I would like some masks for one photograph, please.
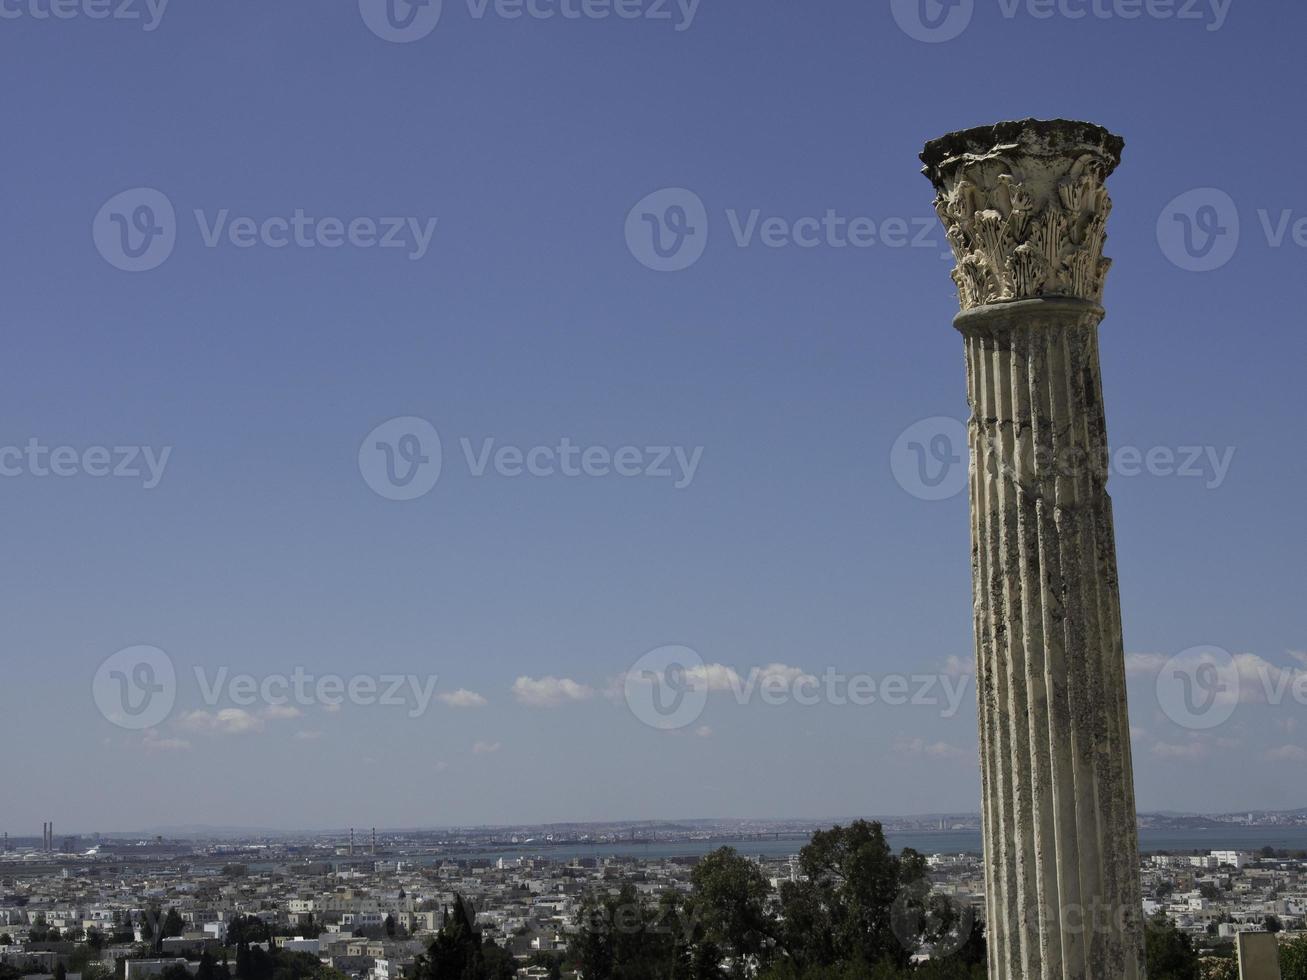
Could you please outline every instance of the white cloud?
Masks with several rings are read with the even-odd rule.
[[[746,678],[733,667],[720,663],[709,663],[685,667],[679,677],[671,677],[667,671],[662,674],[661,680],[675,689],[684,689],[698,693],[719,694],[725,693],[734,694],[741,703],[759,691],[792,690],[799,682],[810,686],[819,684],[819,680],[802,668],[782,663],[774,663],[750,669]],[[636,682],[649,685],[657,678],[649,674],[620,676],[609,688],[608,696],[620,701],[625,683]]]
[[[496,742],[479,741],[475,742],[472,748],[472,752],[478,755],[495,753],[499,751],[502,743]]]
[[[711,693],[728,692],[741,689],[744,683],[734,668],[720,663],[713,663],[692,667],[685,671],[685,680],[693,690],[706,690]]]
[[[1207,746],[1200,741],[1192,740],[1184,743],[1170,743],[1158,741],[1150,748],[1151,754],[1162,759],[1198,761],[1206,758],[1208,754]]]
[[[517,701],[524,705],[536,707],[553,707],[568,703],[583,701],[592,697],[595,692],[588,686],[569,679],[550,676],[537,679],[521,676],[513,684],[512,692]]]
[[[183,714],[179,720],[179,726],[185,730],[202,734],[225,735],[237,735],[260,731],[264,728],[264,720],[241,708],[226,708],[215,712],[198,710]]]
[[[161,736],[156,729],[149,729],[144,732],[144,745],[147,750],[154,751],[184,751],[191,749],[191,742],[181,738]]]
[[[319,730],[301,730],[296,732],[293,736],[294,740],[307,741],[312,741],[320,739],[324,737],[325,733]]]
[[[1307,748],[1297,745],[1287,744],[1271,750],[1268,756],[1275,761],[1293,763],[1307,763]]]
[[[710,726],[704,725],[696,729],[695,732],[696,736],[703,738],[713,737],[714,731]]]
[[[1283,703],[1290,696],[1299,677],[1304,671],[1294,667],[1282,668],[1251,652],[1232,655],[1239,679],[1240,700],[1246,703]]]
[[[449,764],[444,761],[436,761],[433,766],[433,770],[437,772],[443,772],[449,769]]]
[[[481,707],[487,704],[487,699],[478,693],[461,688],[455,691],[439,693],[437,698],[450,707],[461,708]]]
[[[912,738],[901,736],[894,738],[893,751],[901,755],[919,757],[923,756],[936,759],[948,760],[977,759],[977,751],[974,747],[966,748],[955,746],[943,741],[928,742],[920,737]]]
[[[292,705],[272,705],[265,708],[262,713],[264,718],[272,720],[281,720],[294,719],[302,716],[302,712],[299,708]]]
[[[787,687],[793,686],[797,682],[801,680],[808,684],[816,683],[817,679],[800,668],[778,663],[773,663],[761,669],[758,678],[760,684],[783,684]]]
[[[1165,654],[1156,653],[1127,653],[1125,659],[1126,672],[1130,675],[1158,675],[1169,659]]]
[[[950,655],[945,662],[943,673],[949,676],[963,676],[975,674],[975,658],[971,656],[964,658],[954,655]]]

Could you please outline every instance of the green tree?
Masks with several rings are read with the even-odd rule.
[[[229,980],[226,969],[216,962],[212,955],[206,949],[201,955],[195,976],[195,980]]]
[[[242,943],[267,942],[271,937],[271,933],[267,925],[258,916],[246,915],[237,915],[228,923],[227,938],[228,943],[238,947]]]
[[[752,963],[767,963],[774,954],[780,927],[770,899],[770,885],[756,863],[741,856],[732,848],[722,848],[708,855],[695,866],[691,877],[692,891],[691,912],[703,929],[705,940],[720,947],[737,960]]]
[[[182,937],[185,931],[185,922],[175,908],[170,908],[163,920],[160,930],[160,938]]]
[[[1266,932],[1274,934],[1282,931],[1283,925],[1280,919],[1273,914],[1268,914],[1264,920],[1264,927]]]
[[[801,970],[851,964],[867,968],[883,961],[905,968],[913,951],[894,932],[894,908],[901,896],[910,896],[910,888],[917,885],[918,900],[927,889],[919,889],[926,879],[925,859],[909,848],[896,857],[891,851],[880,824],[860,820],[848,826],[815,833],[811,843],[802,849],[799,860],[800,880],[783,884],[780,897],[785,929],[781,944]]]
[[[688,980],[688,950],[685,939],[686,925],[675,897],[669,897],[656,907],[642,900],[632,885],[627,882],[616,895],[602,896],[590,894],[583,899],[579,917],[579,928],[569,944],[568,962],[588,980]]]
[[[516,965],[511,954],[499,947],[492,939],[483,937],[475,922],[475,910],[469,901],[456,894],[454,905],[447,916],[445,924],[437,935],[425,955],[419,958],[414,970],[415,980],[512,980],[516,972]]]
[[[1160,913],[1148,921],[1145,935],[1147,971],[1149,980],[1199,980],[1199,957],[1189,937],[1179,931],[1165,915]]]
[[[1281,945],[1280,952],[1282,980],[1307,980],[1307,935]]]

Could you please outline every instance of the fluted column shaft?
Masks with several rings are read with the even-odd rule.
[[[1120,141],[1095,126],[1027,121],[956,134],[928,146],[924,159],[940,193],[937,204],[958,257],[957,284],[964,309],[954,322],[964,336],[970,409],[971,535],[990,970],[991,980],[1138,980],[1143,976],[1142,915],[1121,622],[1097,333],[1103,312],[1098,303],[1108,263],[1100,253],[1109,202],[1102,184],[1119,157]]]

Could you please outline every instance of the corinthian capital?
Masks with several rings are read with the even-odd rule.
[[[1100,303],[1109,260],[1102,255],[1111,203],[1103,182],[1119,163],[1124,141],[1101,127],[1083,122],[1028,119],[952,133],[928,143],[921,157],[925,173],[937,190],[935,208],[944,226],[957,263],[953,275],[962,309],[1040,297],[1069,297]]]

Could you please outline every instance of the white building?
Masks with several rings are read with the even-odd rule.
[[[1242,870],[1248,860],[1248,855],[1242,852],[1231,850],[1215,850],[1210,852],[1210,857],[1215,859],[1217,865],[1228,865],[1233,867],[1238,870]]]

